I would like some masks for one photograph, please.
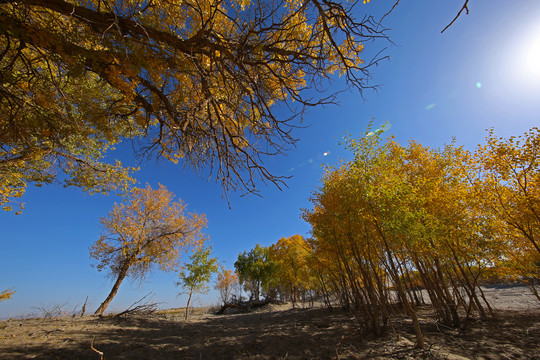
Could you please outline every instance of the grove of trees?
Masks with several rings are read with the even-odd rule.
[[[244,290],[249,292],[252,300],[258,301],[262,292],[266,292],[269,288],[271,278],[276,269],[276,264],[269,259],[269,250],[267,247],[263,247],[257,244],[254,249],[239,254],[238,258],[234,265],[240,285],[243,285]]]
[[[257,247],[250,252],[240,254],[236,266],[241,280],[250,288],[248,278],[261,285],[265,296],[296,302],[300,298],[305,301],[317,297],[329,305],[336,301],[353,312],[361,329],[379,335],[386,333],[396,315],[404,311],[410,318],[416,333],[417,346],[424,347],[423,335],[417,313],[418,306],[427,304],[431,306],[438,322],[451,327],[466,326],[473,315],[485,320],[494,313],[480,285],[490,282],[515,280],[528,284],[540,301],[535,285],[540,285],[540,253],[538,246],[540,221],[540,129],[533,128],[520,137],[498,138],[490,130],[486,143],[472,152],[452,143],[436,150],[412,141],[403,147],[391,137],[383,141],[381,131],[368,131],[360,139],[346,138],[345,145],[353,154],[353,159],[326,169],[320,186],[312,195],[313,208],[304,210],[302,217],[312,225],[312,238],[306,239],[298,235],[282,239],[269,247]],[[254,271],[259,277],[247,277],[245,269],[237,264],[258,264],[252,269],[272,269],[266,272]]]

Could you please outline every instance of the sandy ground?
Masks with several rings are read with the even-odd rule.
[[[414,337],[410,321],[404,317],[394,322],[392,331],[386,337],[378,338],[360,333],[351,314],[340,310],[331,311],[320,308],[292,309],[290,305],[273,305],[249,314],[214,315],[209,313],[196,315],[187,321],[181,320],[181,314],[134,316],[120,319],[91,317],[63,317],[48,319],[13,319],[0,322],[0,359],[100,359],[100,355],[91,349],[92,338],[95,349],[104,353],[104,359],[118,359],[455,359],[540,359],[540,304],[524,287],[498,286],[484,289],[496,311],[496,319],[485,321],[473,320],[466,329],[451,329],[437,324],[428,310],[420,310],[420,317],[428,346],[425,350],[414,349]]]

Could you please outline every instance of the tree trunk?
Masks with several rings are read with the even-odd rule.
[[[97,315],[102,316],[107,307],[112,300],[116,294],[121,283],[127,274],[128,268],[129,270],[129,265],[127,265],[122,268],[115,283],[114,283],[113,287],[111,291],[105,300],[99,307],[95,312],[94,315]]]
[[[405,307],[407,313],[413,322],[413,326],[415,330],[416,338],[416,348],[424,348],[424,337],[420,327],[418,318],[416,312],[413,308],[409,302],[405,293],[403,289],[397,268],[394,262],[390,248],[384,233],[383,232],[377,221],[375,221],[376,228],[383,241],[384,246],[388,261],[390,265],[390,275],[393,280],[399,295]]]
[[[261,282],[262,281],[258,280],[256,282],[256,291],[254,295],[255,295],[255,300],[258,301],[259,301],[260,295],[260,290]]]
[[[193,292],[193,290],[190,290],[189,297],[187,302],[185,316],[185,320],[189,319],[188,318],[189,311],[189,307]]]

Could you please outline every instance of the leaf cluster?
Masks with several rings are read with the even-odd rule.
[[[0,292],[0,302],[6,301],[10,299],[15,293],[15,290],[11,289],[7,289]]]

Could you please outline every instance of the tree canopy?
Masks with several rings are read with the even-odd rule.
[[[365,135],[357,139],[348,138],[345,142],[354,159],[326,169],[319,188],[312,195],[313,208],[304,211],[303,216],[312,226],[313,237],[308,241],[318,262],[305,264],[314,266],[324,292],[331,288],[343,304],[351,305],[366,330],[379,334],[385,333],[392,316],[391,306],[396,296],[411,318],[417,337],[417,346],[423,347],[423,336],[416,313],[418,305],[424,303],[424,296],[428,297],[439,321],[450,326],[466,325],[475,311],[483,320],[494,313],[480,285],[488,281],[507,281],[513,279],[528,283],[538,299],[539,269],[538,235],[539,223],[539,178],[540,131],[535,127],[519,137],[499,138],[490,130],[485,145],[479,145],[474,153],[453,144],[433,149],[411,140],[405,147],[391,137],[383,140],[381,130],[373,132],[369,127]]]
[[[182,162],[186,166],[209,169],[221,183],[225,191],[238,188],[254,192],[256,178],[279,184],[283,179],[273,175],[263,165],[263,156],[280,153],[295,141],[290,132],[298,115],[308,106],[332,102],[333,94],[325,94],[316,99],[317,90],[325,90],[332,75],[343,75],[349,86],[361,91],[366,88],[367,69],[373,63],[360,58],[365,42],[383,36],[382,28],[368,16],[356,21],[352,10],[359,1],[323,0],[298,1],[202,0],[163,1],[127,0],[1,0],[0,6],[0,111],[3,115],[0,123],[0,204],[7,204],[22,195],[28,182],[39,184],[57,181],[95,191],[105,191],[129,185],[132,168],[124,168],[120,162],[107,163],[102,157],[113,145],[128,138],[137,138],[137,153]],[[285,103],[290,111],[287,116],[277,116],[274,104]]]

